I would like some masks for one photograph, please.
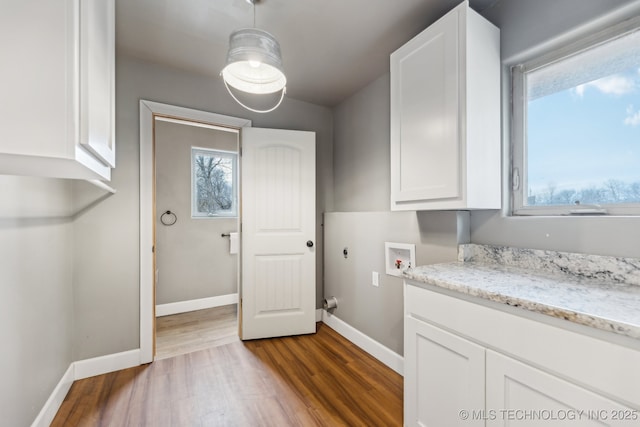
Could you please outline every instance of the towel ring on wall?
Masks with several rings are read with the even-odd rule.
[[[168,210],[162,214],[160,218],[161,223],[166,226],[170,226],[174,225],[177,221],[177,217],[175,213],[174,213],[169,210]]]

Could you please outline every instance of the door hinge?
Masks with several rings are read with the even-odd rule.
[[[156,245],[152,246],[152,253],[155,253],[155,246]]]

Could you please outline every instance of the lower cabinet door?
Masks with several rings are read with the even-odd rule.
[[[405,320],[405,329],[404,420],[405,426],[424,426],[428,427],[459,426],[469,427],[476,426],[484,426],[485,388],[484,378],[485,362],[485,348],[424,322],[408,316]]]
[[[493,351],[486,350],[486,406],[487,426],[581,426],[640,426],[640,411],[625,406],[565,380]]]

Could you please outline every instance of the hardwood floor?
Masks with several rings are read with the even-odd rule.
[[[239,342],[235,342],[158,361],[151,364],[77,381],[72,386],[51,426],[279,426],[402,426],[402,377],[367,354],[322,323],[318,323],[318,333],[309,335]]]
[[[156,355],[155,360],[163,359],[237,341],[238,341],[237,304],[230,305],[160,317],[156,318]]]

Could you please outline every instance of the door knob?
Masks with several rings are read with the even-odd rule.
[[[313,247],[314,244],[313,241],[309,240],[306,242],[306,246],[310,248]]]

